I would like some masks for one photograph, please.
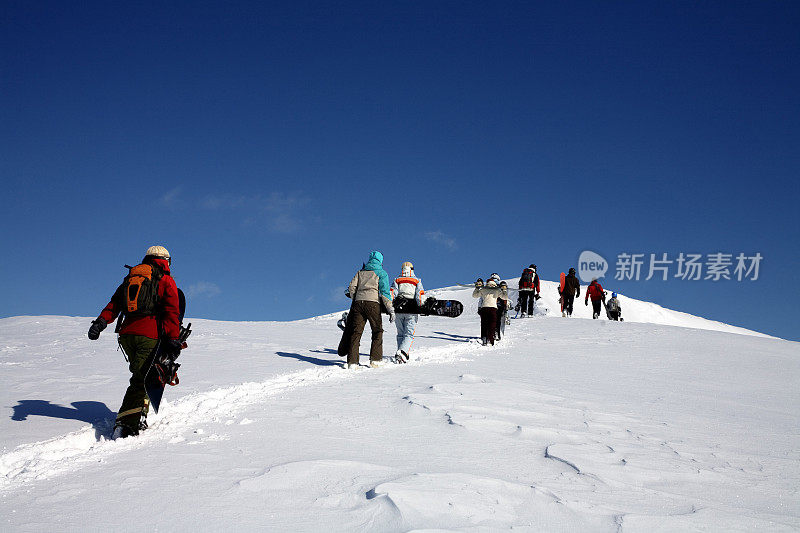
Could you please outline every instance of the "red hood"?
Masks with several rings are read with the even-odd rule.
[[[170,265],[168,261],[168,260],[160,258],[152,258],[152,260],[155,264],[159,266],[165,274],[171,274],[170,269]]]

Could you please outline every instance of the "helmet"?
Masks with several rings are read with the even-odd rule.
[[[530,266],[529,264],[529,268],[533,269],[534,271],[537,270],[537,266],[535,264],[531,264]]]
[[[150,256],[157,257],[169,260],[170,259],[170,255],[168,251],[165,247],[159,245],[155,245],[148,248],[144,256]]]
[[[495,279],[491,278],[487,280],[486,286],[489,287],[497,287],[497,283]]]
[[[570,268],[568,272],[570,274],[575,274],[575,272],[576,272],[574,268]]]
[[[405,262],[401,264],[401,271],[402,275],[406,276],[410,275],[414,268],[412,263],[408,261]]]
[[[502,280],[501,279],[499,275],[500,274],[494,273],[489,277],[489,280],[493,280],[496,282],[494,283],[498,283]]]
[[[507,282],[505,281],[501,281],[499,284],[500,287],[503,288],[507,288]]]
[[[612,292],[612,298],[616,298],[617,297],[617,293],[616,292]]]

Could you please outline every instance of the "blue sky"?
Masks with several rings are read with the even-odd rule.
[[[797,340],[798,201],[800,197],[800,4],[789,2],[335,2],[37,3],[10,1],[0,11],[0,176],[3,182],[1,315],[97,315],[123,276],[150,244],[162,244],[172,251],[174,276],[190,297],[189,316],[229,320],[293,319],[332,312],[348,305],[340,292],[372,248],[383,251],[390,276],[411,259],[428,288],[466,282],[495,271],[512,278],[533,261],[544,279],[556,280],[588,248],[615,262],[618,253],[763,254],[758,281],[606,281],[606,287],[673,308]]]

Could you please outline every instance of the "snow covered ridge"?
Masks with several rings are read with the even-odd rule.
[[[662,307],[656,304],[627,297],[618,292],[618,297],[623,310],[622,316],[626,322],[648,323],[717,331],[770,338],[774,337],[758,332]],[[561,316],[558,300],[558,282],[540,280],[541,298],[536,303],[542,315],[556,317]],[[465,304],[465,312],[477,310],[477,301],[471,297],[472,289],[457,286],[432,290],[427,293],[442,299],[456,299]],[[581,286],[581,296],[575,299],[573,318],[592,318],[592,306],[587,307],[583,304],[586,286]],[[516,304],[519,278],[506,280],[510,288],[512,301]],[[603,312],[600,320],[608,320]],[[608,298],[612,292],[608,291]]]

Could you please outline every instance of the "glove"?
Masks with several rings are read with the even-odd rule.
[[[347,298],[351,298],[350,292],[349,289],[350,288],[346,289],[344,293]]]
[[[175,339],[166,339],[163,341],[163,353],[171,357],[176,357],[180,352],[182,348],[182,344],[179,340]]]
[[[91,340],[97,340],[100,334],[107,326],[106,320],[101,317],[93,321],[89,329],[88,334],[88,338]]]
[[[585,305],[588,306],[588,300],[585,300]]]
[[[392,311],[389,315],[389,322],[392,323],[394,322],[395,318],[395,313],[393,312]]]

